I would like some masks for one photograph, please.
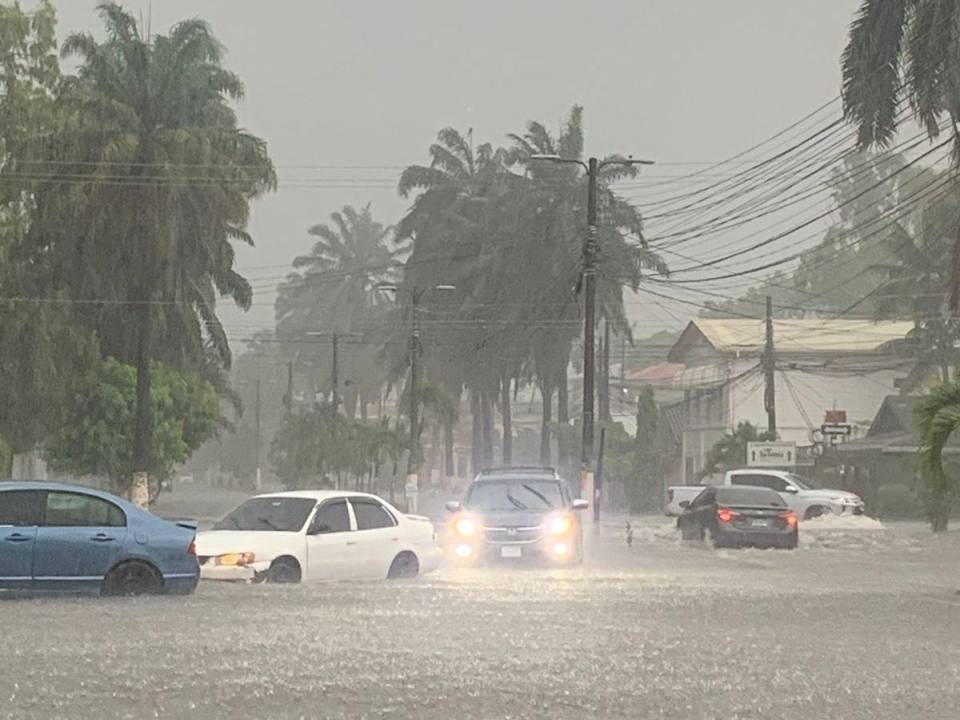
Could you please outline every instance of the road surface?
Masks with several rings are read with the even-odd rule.
[[[918,524],[876,529],[808,529],[798,551],[721,551],[680,543],[664,518],[637,523],[633,548],[626,547],[619,521],[606,524],[584,567],[566,570],[448,570],[413,581],[286,587],[203,584],[191,598],[12,600],[0,603],[3,670],[0,674],[0,718],[407,718],[452,720],[456,718],[802,718],[806,719],[957,718],[960,710],[960,532],[934,538]]]

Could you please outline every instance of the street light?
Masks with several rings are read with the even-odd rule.
[[[431,291],[455,291],[457,286],[450,284],[436,284],[426,288],[415,287],[407,288],[387,283],[375,285],[374,289],[398,294],[402,292],[409,293],[411,297],[412,319],[412,330],[409,344],[411,365],[409,418],[410,422],[410,437],[408,455],[408,467],[405,493],[411,498],[411,511],[416,513],[416,507],[419,461],[418,454],[417,381],[418,368],[417,359],[421,349],[419,317],[419,303],[424,294]]]
[[[589,158],[587,162],[574,158],[565,158],[555,154],[532,154],[529,160],[559,164],[577,164],[585,169],[588,179],[588,194],[587,213],[588,229],[583,246],[584,328],[584,361],[581,472],[581,489],[591,495],[590,499],[594,504],[594,518],[598,519],[596,500],[593,485],[593,474],[590,468],[593,460],[594,426],[595,346],[595,324],[597,233],[598,225],[597,208],[598,179],[600,170],[606,167],[617,165],[623,166],[652,165],[654,161],[637,159],[630,156],[623,158],[615,157],[601,162],[595,157]]]

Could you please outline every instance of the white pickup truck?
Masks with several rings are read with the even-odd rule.
[[[863,514],[865,506],[863,500],[855,494],[846,491],[814,488],[810,482],[792,472],[752,468],[730,471],[724,474],[722,485],[758,486],[770,488],[778,492],[787,504],[800,518],[809,519],[828,513],[851,515]],[[668,487],[665,514],[675,516],[681,514],[688,503],[704,489],[704,485],[682,485]]]

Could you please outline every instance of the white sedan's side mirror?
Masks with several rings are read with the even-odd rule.
[[[582,510],[586,510],[589,506],[589,501],[582,499],[574,499],[572,505],[572,509],[578,511]]]
[[[454,513],[460,511],[461,507],[461,503],[458,501],[448,501],[446,504],[446,508],[449,512]]]
[[[783,491],[788,493],[795,494],[796,494],[800,491],[794,486],[786,486]]]

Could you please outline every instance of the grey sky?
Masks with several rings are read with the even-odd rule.
[[[152,29],[161,32],[180,19],[197,15],[208,20],[228,50],[227,65],[247,83],[247,99],[239,109],[244,125],[267,139],[282,181],[279,192],[256,205],[251,226],[258,247],[239,252],[239,262],[259,291],[249,315],[224,310],[230,334],[237,339],[272,321],[273,287],[295,255],[310,249],[306,229],[343,205],[372,203],[377,218],[392,224],[407,206],[392,189],[401,165],[425,161],[427,148],[441,127],[474,128],[475,141],[503,142],[505,133],[522,130],[526,120],[537,119],[557,128],[572,103],[584,104],[588,153],[618,152],[652,158],[662,163],[653,173],[679,172],[666,163],[723,159],[780,130],[839,93],[839,56],[858,0],[605,0],[595,3],[416,0],[401,2],[333,2],[322,0],[153,0]],[[61,34],[78,29],[99,32],[94,0],[58,0]],[[641,333],[671,319],[662,309],[631,304]],[[360,178],[370,187],[302,187],[304,179],[342,185]],[[126,6],[147,16],[148,0],[127,0]],[[294,166],[386,166],[375,170]],[[674,305],[672,313],[690,315],[692,309]]]

